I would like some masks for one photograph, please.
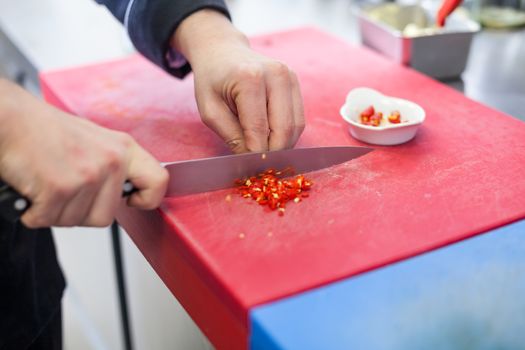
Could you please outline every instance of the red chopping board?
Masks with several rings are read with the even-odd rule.
[[[216,345],[223,348],[245,347],[245,343],[221,339],[221,329],[228,329],[233,337],[247,332],[247,314],[252,307],[369,270],[454,242],[525,217],[525,123],[468,99],[461,94],[416,72],[398,65],[364,48],[354,47],[315,29],[306,28],[258,37],[252,40],[255,49],[285,62],[298,73],[304,98],[307,126],[298,146],[364,145],[352,138],[338,112],[348,91],[354,87],[369,86],[387,94],[412,100],[426,109],[427,119],[414,140],[401,146],[377,147],[375,151],[356,160],[311,174],[314,184],[310,197],[301,203],[290,205],[282,218],[236,195],[230,203],[225,200],[228,190],[165,200],[159,211],[146,214],[128,210],[120,216],[120,221],[157,271]],[[222,141],[200,122],[193,96],[193,83],[191,77],[181,81],[169,77],[138,55],[116,61],[43,74],[42,85],[46,99],[65,109],[107,127],[127,131],[162,162],[226,154]]]

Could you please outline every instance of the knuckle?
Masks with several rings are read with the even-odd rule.
[[[111,217],[102,218],[100,222],[100,226],[98,227],[106,227],[110,225],[111,225],[114,220],[114,217],[111,216]]]
[[[38,185],[37,187],[36,182],[27,182],[23,184],[22,184],[19,191],[24,197],[29,198],[34,198],[38,196],[39,192]]]
[[[104,151],[103,158],[103,167],[112,171],[119,169],[123,162],[124,154],[123,150],[117,149],[108,149]]]
[[[128,134],[124,132],[117,131],[116,133],[115,131],[115,139],[118,145],[121,147],[126,149],[132,146],[134,142],[134,139]]]
[[[298,77],[297,73],[293,70],[289,68],[288,69],[288,73],[290,77],[293,82],[298,82]]]
[[[100,176],[100,170],[93,166],[87,166],[82,169],[81,173],[82,185],[87,186],[92,186],[99,182]]]
[[[33,213],[33,214],[29,216],[29,214],[22,219],[22,221],[26,227],[33,229],[48,227],[52,225],[52,224],[46,215],[42,213]]]
[[[80,217],[72,217],[70,218],[62,219],[58,224],[58,226],[65,227],[72,227],[77,225],[82,221]]]
[[[290,76],[290,70],[287,65],[281,62],[277,61],[276,61],[269,64],[269,68],[272,74],[283,78],[289,78]]]
[[[237,74],[238,78],[244,81],[251,83],[258,83],[262,81],[264,72],[262,67],[258,64],[252,63],[244,63],[239,66],[237,70]]]
[[[88,221],[88,225],[94,227],[105,227],[109,226],[113,222],[114,218],[112,215],[104,214],[100,214],[90,218]]]
[[[205,107],[203,107],[203,110],[201,114],[201,119],[205,125],[209,126],[212,125],[216,124],[216,123],[218,119],[216,112],[214,112],[211,108]]]
[[[51,195],[51,198],[56,201],[59,200],[63,200],[71,196],[74,191],[75,191],[76,186],[73,185],[71,180],[68,180],[61,182],[54,180],[48,184],[48,188]]]
[[[160,201],[155,200],[152,198],[150,199],[145,201],[143,205],[143,209],[146,210],[152,210],[156,208],[157,208],[160,203],[157,203]]]
[[[244,144],[244,140],[241,138],[233,138],[235,139],[226,140],[226,144],[230,149],[233,153],[242,153],[246,151],[245,145]]]
[[[60,226],[70,227],[83,225],[86,220],[88,217],[88,212],[79,206],[68,212],[67,215],[61,217],[58,224]]]

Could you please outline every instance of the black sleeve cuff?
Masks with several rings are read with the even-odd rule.
[[[169,0],[135,0],[130,6],[127,22],[128,32],[132,42],[139,52],[156,64],[168,72],[176,77],[182,78],[192,70],[188,62],[181,67],[175,68],[170,66],[167,58],[167,54],[171,37],[178,25],[187,17],[197,11],[206,8],[214,9],[222,13],[230,19],[229,13],[223,0],[181,0],[177,1]]]

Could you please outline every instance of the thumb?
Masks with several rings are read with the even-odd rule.
[[[153,209],[159,206],[165,194],[169,178],[168,172],[160,165],[156,159],[138,145],[134,145],[131,158],[128,167],[127,179],[138,189],[138,192],[133,193],[128,200],[128,205],[142,209]]]

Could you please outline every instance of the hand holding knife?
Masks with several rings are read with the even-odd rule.
[[[167,197],[179,196],[222,189],[232,187],[235,179],[242,178],[259,173],[269,168],[280,169],[291,167],[298,173],[304,173],[321,169],[345,162],[369,153],[373,149],[364,147],[339,146],[341,147],[321,147],[292,149],[262,153],[250,153],[169,163],[163,164],[168,171],[170,176],[168,187],[166,194]],[[31,202],[6,184],[0,182],[0,214],[4,219],[13,222],[19,219],[31,206]],[[126,181],[123,186],[123,197],[131,196],[137,190],[130,181]],[[211,173],[215,174],[212,178],[207,175]]]
[[[10,222],[16,222],[31,206],[31,201],[17,192],[17,191],[0,180],[0,216]],[[122,197],[128,197],[137,191],[137,190],[130,181],[126,181],[123,185]]]

